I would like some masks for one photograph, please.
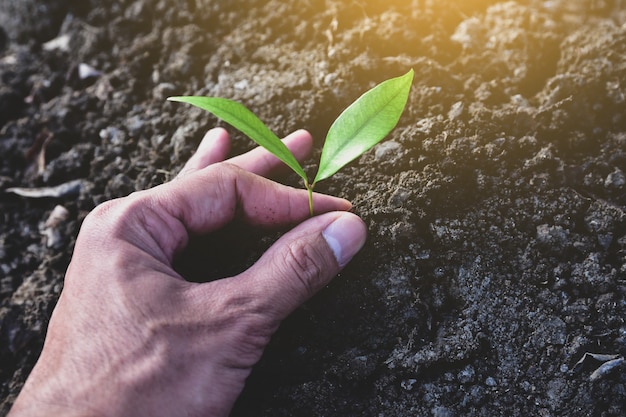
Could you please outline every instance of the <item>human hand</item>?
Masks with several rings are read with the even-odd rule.
[[[51,318],[42,354],[9,415],[120,416],[227,416],[243,387],[246,379],[281,320],[330,281],[362,246],[365,240],[365,226],[357,216],[344,212],[351,207],[346,200],[315,194],[314,199],[319,216],[309,218],[307,192],[275,183],[262,177],[280,172],[281,163],[261,147],[222,163],[229,150],[228,134],[222,129],[213,129],[205,137],[196,152],[175,180],[157,187],[102,204],[89,214],[82,225],[60,298]],[[285,234],[249,269],[233,277],[201,284],[188,282],[172,268],[173,261],[185,248],[190,236],[209,234],[235,219],[256,226],[283,227],[301,223]],[[298,131],[287,137],[284,141],[299,160],[304,159],[313,145],[309,133]]]

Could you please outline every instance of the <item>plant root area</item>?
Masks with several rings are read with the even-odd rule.
[[[390,136],[315,190],[347,198],[369,227],[369,239],[363,250],[334,281],[284,322],[251,375],[232,416],[508,416],[623,416],[626,412],[626,4],[620,0],[474,0],[228,0],[81,0],[2,0],[0,8],[0,411],[6,414],[41,351],[47,323],[59,295],[81,221],[99,203],[172,180],[209,128],[224,124],[205,112],[165,101],[167,96],[191,94],[227,97],[247,105],[280,136],[303,127],[314,134],[317,152],[304,166],[312,178],[325,132],[341,110],[373,85],[413,68],[416,74],[405,113]],[[278,236],[236,226],[196,240],[178,263],[190,281],[226,277],[250,266]],[[230,128],[234,155],[252,149],[252,142]],[[279,180],[300,188],[298,178],[292,175]]]

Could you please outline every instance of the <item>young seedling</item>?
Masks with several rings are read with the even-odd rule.
[[[255,115],[240,103],[225,98],[196,96],[169,97],[168,100],[187,103],[208,111],[240,131],[281,160],[303,179],[305,187],[308,191],[310,215],[314,213],[312,196],[314,187],[318,182],[328,178],[382,140],[396,125],[406,105],[414,74],[412,69],[404,75],[387,80],[366,92],[341,113],[331,126],[327,134],[322,150],[318,171],[313,182],[309,182],[307,175],[294,156],[277,136]]]

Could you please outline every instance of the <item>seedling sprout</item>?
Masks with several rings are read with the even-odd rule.
[[[310,215],[314,213],[312,196],[315,185],[319,182],[330,177],[342,168],[381,141],[397,124],[407,102],[414,74],[412,69],[404,75],[384,81],[365,93],[344,110],[331,126],[327,134],[322,150],[318,171],[313,182],[309,182],[306,173],[293,155],[279,138],[253,113],[240,103],[228,99],[217,97],[187,96],[169,97],[168,100],[187,103],[208,111],[240,131],[281,160],[303,179],[305,188],[308,190]]]

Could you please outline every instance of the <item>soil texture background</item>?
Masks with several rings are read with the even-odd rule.
[[[315,190],[350,199],[370,230],[367,246],[331,284],[283,323],[250,378],[232,416],[624,416],[626,405],[626,2],[619,0],[472,0],[116,0],[0,0],[0,414],[7,413],[39,354],[82,219],[101,202],[169,181],[193,152],[206,130],[222,123],[205,112],[165,100],[167,96],[191,94],[227,97],[244,103],[281,136],[303,127],[316,137],[317,155],[304,166],[312,177],[325,132],[341,110],[373,85],[414,68],[415,78],[406,111],[389,137]],[[247,268],[277,236],[235,227],[193,243],[188,254],[203,253],[201,265],[184,256],[178,263],[189,279],[204,280],[227,276]],[[252,142],[231,129],[234,155],[252,148]],[[280,180],[300,187],[296,175]]]

